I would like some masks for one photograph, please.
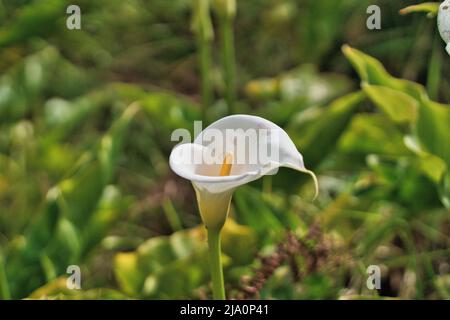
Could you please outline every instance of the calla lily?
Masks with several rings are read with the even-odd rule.
[[[309,174],[313,178],[317,195],[318,186],[315,174],[305,168],[302,156],[286,132],[274,123],[260,117],[245,115],[233,115],[221,119],[215,122],[202,131],[192,143],[180,144],[173,149],[170,158],[170,166],[176,174],[191,181],[195,189],[201,217],[212,237],[208,237],[209,245],[220,251],[220,231],[226,220],[233,192],[237,187],[258,179],[265,175],[274,174],[281,167],[288,167]],[[215,294],[215,298],[222,298],[224,294]],[[214,288],[214,271],[212,271]],[[210,258],[217,260],[217,256]]]
[[[180,176],[191,181],[195,189],[203,220],[208,228],[221,228],[225,220],[230,198],[234,190],[239,186],[258,179],[265,175],[272,174],[280,167],[288,167],[311,175],[314,180],[317,195],[317,182],[315,174],[305,168],[302,156],[286,132],[274,123],[260,117],[247,115],[232,115],[216,121],[199,134],[193,143],[180,144],[174,148],[170,156],[170,165],[173,171]],[[276,152],[263,159],[252,163],[239,161],[237,156],[231,156],[230,148],[236,151],[239,140],[248,138],[249,129],[261,132],[263,129],[269,135],[279,137],[272,139],[265,137],[259,137],[258,144],[252,151],[270,150]],[[229,158],[228,162],[235,160],[233,164],[225,161],[213,163],[204,163],[205,161],[194,163],[193,159],[202,159],[203,155],[212,153],[216,151],[218,160]],[[214,131],[224,138],[221,143],[215,142],[223,149],[213,148],[206,137],[216,135],[207,133]],[[248,153],[245,160],[249,160],[248,152],[251,146],[247,143],[244,148],[237,151]],[[229,174],[224,175],[220,170],[227,164],[230,168]],[[227,129],[236,132],[231,138],[227,134]],[[216,208],[220,204],[220,209]]]
[[[438,28],[441,36],[445,43],[447,44],[446,49],[447,52],[450,56],[450,0],[445,0],[440,6],[438,12],[438,20],[437,18]]]

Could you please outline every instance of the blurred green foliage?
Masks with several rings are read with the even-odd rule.
[[[311,181],[286,169],[237,190],[233,199],[231,213],[223,234],[223,256],[228,297],[239,297],[269,257],[276,257],[291,231],[298,241],[300,250],[274,268],[255,297],[281,299],[449,298],[450,286],[450,146],[450,65],[436,30],[435,21],[417,12],[433,12],[435,5],[417,5],[398,12],[409,5],[411,1],[238,0],[235,27],[238,96],[235,111],[263,116],[285,128],[303,155],[307,167],[317,171],[321,188],[319,197],[313,203]],[[188,182],[177,178],[168,168],[168,156],[175,142],[170,141],[171,132],[179,127],[193,131],[193,121],[201,119],[201,93],[195,36],[190,28],[192,11],[191,0],[81,0],[82,30],[68,30],[65,26],[67,0],[4,0],[0,2],[0,298],[99,299],[124,299],[210,298],[205,232],[196,209],[194,192]],[[219,39],[214,36],[210,75],[214,101],[206,112],[208,123],[226,115],[225,86],[220,67]],[[382,11],[382,30],[366,30],[367,5],[378,4]],[[367,265],[382,266],[382,290],[372,291],[366,287]],[[82,290],[66,289],[67,266],[74,264],[82,269]],[[217,29],[217,16],[212,14],[213,27]]]

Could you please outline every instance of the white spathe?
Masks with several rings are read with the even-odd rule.
[[[196,138],[193,143],[180,144],[173,149],[170,158],[170,166],[176,174],[191,181],[195,189],[202,219],[208,228],[221,228],[226,218],[233,191],[239,186],[258,179],[262,176],[275,173],[279,167],[288,167],[309,174],[314,180],[316,195],[318,191],[318,184],[314,173],[305,168],[302,156],[286,132],[275,124],[263,118],[249,115],[233,115],[221,119],[215,122],[202,131]],[[245,147],[245,153],[263,149],[277,151],[268,155],[263,162],[259,161],[255,163],[245,162],[236,162],[240,155],[234,155],[230,175],[226,176],[220,176],[221,163],[208,163],[191,161],[196,157],[201,160],[205,151],[211,151],[211,136],[217,137],[218,132],[223,139],[214,150],[221,160],[229,150],[243,152],[236,146],[248,138],[244,133],[252,130],[258,132],[270,132],[269,138],[259,138],[251,143],[240,144]],[[230,130],[237,132],[231,140],[227,134]],[[271,139],[270,135],[276,134],[277,139]],[[252,157],[245,157],[246,161]]]
[[[438,12],[438,20],[437,18],[438,28],[441,36],[445,43],[447,44],[446,49],[446,50],[450,56],[450,0],[445,0],[440,6]]]

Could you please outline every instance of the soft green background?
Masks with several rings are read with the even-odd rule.
[[[439,299],[450,298],[450,59],[437,32],[435,17],[415,12],[400,16],[399,9],[421,1],[311,0],[238,0],[235,28],[237,95],[235,112],[260,115],[284,127],[304,156],[307,167],[317,172],[320,184],[320,196],[312,202],[313,185],[307,177],[284,168],[277,176],[268,177],[238,189],[232,201],[231,218],[224,230],[223,248],[227,296],[231,298],[297,299],[382,298],[386,297]],[[193,129],[193,122],[202,115],[197,47],[191,24],[192,0],[76,0],[82,11],[82,30],[66,30],[66,7],[74,1],[56,0],[0,0],[0,298],[114,299],[119,298],[211,298],[205,236],[190,183],[174,175],[168,167],[168,156],[174,144],[169,137],[175,128]],[[208,122],[227,115],[217,14],[212,10],[214,36],[209,74],[214,96],[205,113]],[[367,6],[378,3],[382,12],[382,30],[366,30]],[[66,268],[75,263],[82,270],[82,290],[66,289]],[[366,267],[379,264],[382,272],[382,290],[367,290]],[[287,245],[294,238],[293,248]]]

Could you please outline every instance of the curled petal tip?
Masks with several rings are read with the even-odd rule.
[[[313,202],[316,199],[319,193],[319,187],[318,180],[316,176],[313,171],[307,170],[306,169],[305,173],[309,174],[312,178],[314,182],[315,192],[313,199]]]

